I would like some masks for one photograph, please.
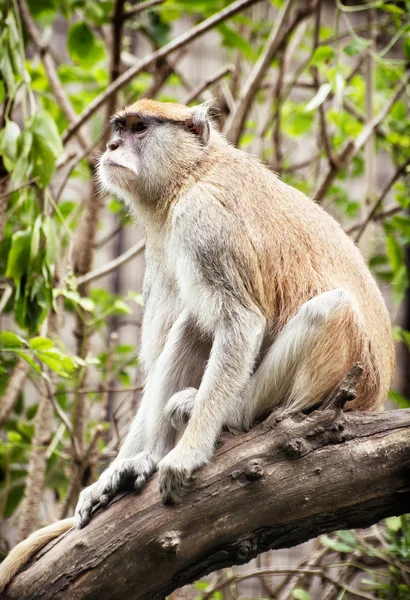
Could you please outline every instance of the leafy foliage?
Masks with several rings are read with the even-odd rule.
[[[38,390],[44,378],[53,381],[57,405],[75,424],[79,395],[85,397],[89,414],[85,437],[91,441],[97,420],[107,419],[106,432],[98,441],[99,457],[109,449],[116,423],[107,406],[111,386],[134,392],[138,347],[112,336],[112,330],[131,320],[138,323],[141,296],[134,291],[108,291],[98,283],[87,288],[81,285],[73,266],[73,248],[86,215],[85,206],[96,161],[90,148],[99,148],[104,119],[102,110],[92,114],[82,132],[89,137],[89,154],[76,142],[62,143],[70,120],[62,96],[78,115],[105,90],[111,78],[112,50],[106,35],[113,21],[114,0],[29,0],[28,9],[44,46],[36,48],[14,0],[0,0],[3,25],[0,31],[0,207],[4,206],[5,220],[0,209],[0,292],[7,301],[0,305],[0,318],[6,325],[0,335],[0,392],[5,394],[20,359],[30,364],[29,386],[22,388],[8,417],[4,420],[0,443],[0,517],[14,516],[23,496],[39,398]],[[298,38],[298,28],[286,42],[284,78],[279,88],[280,56],[276,56],[255,97],[254,110],[247,120],[238,145],[257,154],[290,183],[313,197],[327,164],[336,165],[336,173],[323,202],[347,230],[361,224],[381,192],[373,181],[367,198],[362,195],[371,165],[365,148],[361,148],[350,163],[339,168],[336,158],[348,140],[357,140],[368,123],[367,109],[371,101],[375,115],[387,105],[404,77],[410,58],[410,3],[382,0],[364,5],[338,3],[331,26],[322,22],[315,34],[313,19],[307,20],[305,33]],[[388,204],[383,198],[373,216],[373,236],[365,243],[370,266],[380,283],[392,290],[394,314],[409,291],[410,200],[407,164],[391,186]],[[263,3],[263,10],[238,14],[217,26],[211,35],[221,57],[235,64],[236,71],[204,93],[200,99],[215,98],[217,124],[223,127],[249,72],[257,64],[273,24],[265,15],[283,6],[282,0]],[[383,564],[375,571],[361,566],[367,573],[363,586],[377,598],[410,598],[410,590],[400,566],[409,559],[410,541],[408,517],[386,520],[377,537],[364,540],[351,531],[322,537],[321,544],[342,557],[354,554],[356,562],[371,556]],[[187,16],[193,24],[217,13],[229,4],[227,0],[168,0],[127,20],[121,39],[123,63],[128,66],[141,39],[154,50],[173,40],[175,29]],[[119,91],[117,106],[154,91],[160,100],[180,101],[193,86],[173,56],[169,63],[158,61]],[[402,96],[392,105],[384,121],[374,130],[374,153],[393,172],[408,161],[410,141],[409,103]],[[73,448],[67,427],[56,417],[47,456],[46,485],[63,502],[70,489]],[[121,203],[111,197],[104,218],[125,229],[134,224]],[[355,24],[352,15],[357,10],[373,14],[375,44],[367,26]],[[397,325],[394,339],[410,348],[410,333]],[[402,390],[393,390],[392,399],[401,407],[410,405]],[[292,591],[295,600],[310,600],[309,591],[300,586]],[[58,314],[59,331],[48,330],[50,315]],[[57,36],[57,19],[67,22],[67,33]],[[375,81],[369,83],[366,67],[372,59]],[[195,587],[202,595],[210,584],[200,581]],[[306,148],[302,166],[294,155]],[[210,597],[222,600],[225,592],[219,589]],[[99,253],[88,239],[85,251]],[[52,77],[45,53],[56,66]],[[96,383],[84,388],[85,375]],[[125,2],[125,11],[136,7]]]

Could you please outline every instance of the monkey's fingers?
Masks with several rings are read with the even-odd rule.
[[[159,487],[162,500],[165,504],[172,504],[178,501],[188,489],[191,478],[191,472],[185,469],[174,466],[170,464],[162,464],[159,469]]]
[[[99,499],[100,504],[105,505],[121,490],[133,488],[139,490],[143,487],[156,468],[155,462],[149,456],[141,454],[131,459],[124,460],[116,465],[113,464],[107,477]]]
[[[79,498],[75,511],[75,524],[78,529],[82,529],[84,527],[90,522],[91,518],[91,513],[94,507],[99,502],[96,498],[94,492],[97,484],[93,484],[93,485],[86,488],[81,492]]]

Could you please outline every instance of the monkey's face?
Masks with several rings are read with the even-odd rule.
[[[113,135],[100,161],[99,176],[103,188],[127,202],[133,208],[142,203],[144,204],[159,201],[190,171],[192,166],[202,155],[209,136],[209,125],[207,119],[203,126],[199,127],[190,114],[185,120],[168,119],[164,116],[148,115],[129,109],[112,118]],[[204,142],[204,127],[207,140]]]
[[[143,120],[137,115],[126,115],[115,117],[112,122],[113,128],[113,134],[101,159],[99,167],[99,174],[102,184],[110,191],[122,197],[131,193],[131,195],[137,184],[138,179],[141,175],[141,154],[146,143],[150,124],[147,120]]]

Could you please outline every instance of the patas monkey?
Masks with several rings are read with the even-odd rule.
[[[215,444],[224,425],[244,429],[269,408],[280,406],[286,411],[302,410],[320,404],[343,379],[356,361],[364,368],[356,399],[348,408],[375,409],[384,401],[392,378],[394,355],[389,317],[380,292],[357,248],[328,214],[300,192],[286,184],[253,157],[231,146],[214,128],[203,105],[195,108],[143,99],[112,118],[114,133],[100,162],[99,175],[103,188],[125,201],[146,229],[146,265],[141,360],[147,377],[141,405],[116,459],[95,483],[81,492],[74,521],[80,529],[89,522],[93,506],[106,503],[130,480],[138,490],[158,468],[160,493],[166,503],[179,497],[192,473],[211,459]],[[17,549],[10,554],[8,573],[0,573],[4,582],[39,545],[37,538],[43,531],[42,544],[73,524],[70,519],[35,533],[20,557]],[[189,418],[181,439],[175,445],[176,431]]]

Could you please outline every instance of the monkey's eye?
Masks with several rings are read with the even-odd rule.
[[[145,132],[148,128],[146,124],[141,121],[138,122],[133,124],[132,129],[133,132],[136,133],[141,133]]]

